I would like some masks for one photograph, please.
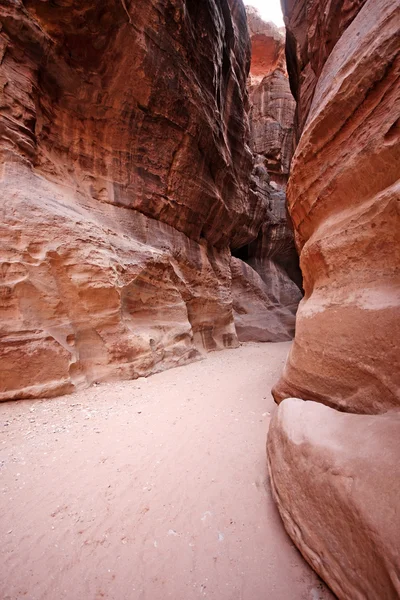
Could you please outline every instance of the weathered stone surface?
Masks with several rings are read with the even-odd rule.
[[[286,187],[287,180],[289,175],[290,163],[293,151],[293,129],[295,106],[295,102],[290,91],[287,75],[280,70],[276,70],[263,78],[259,84],[252,84],[249,88],[251,107],[250,114],[251,136],[251,147],[254,152],[262,155],[265,159],[265,164],[271,177],[271,181],[281,187]]]
[[[247,12],[252,48],[251,64],[248,84],[250,103],[250,126],[251,130],[250,145],[254,152],[264,157],[264,163],[268,170],[272,182],[285,187],[289,173],[290,163],[293,151],[293,130],[295,107],[295,102],[291,93],[286,69],[285,50],[285,35],[272,23],[267,23],[263,21],[257,11],[251,7],[247,7]]]
[[[293,39],[297,40],[297,54],[291,57],[300,70],[304,64],[311,65],[318,79],[306,123],[292,163],[292,170],[287,192],[290,211],[295,227],[304,281],[305,296],[297,314],[296,337],[282,377],[273,392],[277,400],[292,396],[317,400],[342,410],[364,413],[378,413],[400,405],[400,234],[399,201],[400,128],[398,122],[400,106],[398,25],[400,18],[400,3],[388,0],[342,3],[320,3],[314,21],[310,21],[314,3],[299,0],[286,5],[287,16],[292,38],[289,53],[293,51]],[[335,9],[344,11],[334,19],[336,26],[320,25],[325,5],[329,6],[327,13],[333,17]],[[327,31],[331,31],[336,44],[327,58],[325,54]],[[299,22],[299,12],[307,7],[308,22]],[[307,45],[308,59],[304,59],[305,41],[311,37],[314,41]],[[300,97],[307,83],[300,78]],[[321,59],[317,59],[317,48],[323,48]]]
[[[252,44],[251,57],[250,78],[251,82],[261,81],[264,77],[278,69],[286,71],[285,46],[285,37],[282,31],[279,30],[274,23],[264,21],[260,15],[257,9],[251,6],[247,6],[246,10],[248,26]]]
[[[248,245],[248,263],[259,273],[275,298],[284,305],[293,304],[297,307],[302,295],[300,291],[302,283],[302,276],[298,264],[298,257],[293,238],[293,232],[287,210],[285,194],[283,190],[271,190],[269,197],[269,207],[268,218],[262,226],[257,238]],[[281,271],[282,283],[277,282],[277,271]]]
[[[238,345],[232,317],[230,254],[229,249],[217,251],[205,242],[198,244],[169,226],[133,211],[106,204],[97,212],[95,200],[76,203],[73,191],[40,178],[25,167],[7,165],[0,187],[5,203],[2,213],[1,236],[3,247],[2,280],[2,355],[1,398],[42,396],[67,392],[97,380],[137,377],[196,359],[201,349],[210,350]]]
[[[312,0],[281,0],[286,24],[286,52],[287,66],[293,95],[297,101],[296,120],[297,139],[300,135],[309,112],[316,84],[326,61],[340,37],[358,13],[367,0],[340,0],[316,2]]]
[[[291,224],[286,208],[286,198],[283,190],[287,181],[292,150],[294,103],[285,69],[284,37],[274,24],[264,22],[257,11],[251,7],[246,7],[252,44],[252,57],[248,85],[250,101],[250,145],[256,156],[254,178],[258,195],[264,195],[268,207],[268,213],[256,239],[234,253],[236,257],[232,261],[232,288],[235,323],[239,341],[284,341],[293,338],[296,312],[301,296],[301,277]]]
[[[109,0],[93,6],[93,2],[70,0],[61,6],[36,0],[24,4],[7,0],[1,6],[3,56],[2,65],[3,79],[11,81],[4,89],[3,126],[6,140],[3,146],[7,155],[23,154],[45,175],[79,186],[79,191],[100,201],[134,209],[169,224],[197,241],[202,237],[219,246],[244,242],[257,234],[262,209],[254,195],[249,195],[249,178],[252,168],[252,157],[247,147],[248,125],[244,110],[246,99],[245,84],[250,56],[245,11],[239,2],[231,12],[228,0],[217,0],[199,8],[196,3],[179,0],[131,3],[128,11],[124,2]]]
[[[400,494],[400,464],[399,460],[400,412],[376,416],[344,414],[317,403],[287,398],[275,412],[270,426],[267,446],[272,490],[286,529],[306,559],[341,600],[396,600],[400,595],[399,549],[400,545],[400,514],[397,507]]]
[[[269,467],[275,498],[287,531],[306,559],[342,600],[393,600],[400,596],[398,499],[400,494],[399,449],[400,421],[400,235],[399,198],[400,131],[398,121],[400,106],[398,25],[400,21],[400,3],[383,0],[316,2],[309,0],[288,0],[284,3],[289,30],[287,51],[292,88],[297,99],[297,135],[302,134],[293,160],[287,194],[302,266],[305,296],[297,312],[296,335],[282,377],[272,392],[280,405],[271,423],[267,446]],[[353,414],[344,414],[317,403],[297,400],[293,396],[322,403]]]
[[[285,280],[285,257],[272,257],[271,249],[261,257],[258,249],[266,247],[265,235],[274,238],[287,239],[282,220],[274,214],[272,194],[265,168],[256,164],[250,146],[246,81],[250,63],[250,46],[244,4],[230,0],[213,0],[204,4],[187,0],[167,0],[144,2],[70,0],[60,3],[37,0],[5,0],[0,7],[1,30],[0,75],[1,88],[0,135],[2,218],[0,288],[1,292],[0,355],[2,364],[0,399],[51,395],[71,391],[97,380],[136,377],[196,359],[205,351],[238,345],[232,298],[231,252],[256,240],[253,262],[260,274],[268,306],[276,308],[274,317],[263,307],[267,330],[282,330],[276,341],[288,338],[299,293],[286,298],[294,283]],[[274,103],[274,118],[281,123],[289,119],[283,107],[278,84],[261,101]],[[282,35],[272,28],[273,68],[284,69]],[[287,142],[280,127],[268,137],[274,161]],[[238,293],[248,294],[236,275],[233,289]],[[235,294],[236,307],[245,302]],[[259,40],[265,40],[265,24]],[[280,314],[283,323],[274,324]]]
[[[255,192],[251,178],[253,158],[248,146],[246,78],[251,54],[243,4],[219,0],[205,3],[177,0],[141,2],[71,0],[61,3],[4,0],[0,5],[1,43],[1,251],[0,399],[50,395],[70,391],[98,379],[137,377],[197,358],[202,351],[238,345],[232,314],[230,247],[240,246],[255,238],[267,212],[267,200]]]
[[[239,340],[245,342],[251,341],[268,342],[287,341],[294,338],[295,313],[297,308],[297,302],[289,306],[278,301],[287,285],[287,275],[282,271],[271,261],[270,265],[271,272],[271,279],[275,279],[274,284],[277,289],[273,290],[264,282],[259,273],[245,262],[236,258],[231,258],[233,306],[236,331]],[[275,278],[272,274],[275,269]],[[296,292],[300,295],[298,288]],[[277,296],[273,295],[275,290]]]
[[[297,308],[302,296],[301,287],[301,275],[298,265],[298,257],[293,240],[293,232],[289,225],[289,220],[286,209],[286,198],[283,190],[270,190],[270,207],[267,220],[262,226],[257,239],[241,250],[242,260],[232,258],[232,287],[234,315],[237,334],[240,341],[283,341],[292,339],[294,335],[295,319]]]

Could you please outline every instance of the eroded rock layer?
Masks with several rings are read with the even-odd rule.
[[[251,64],[248,85],[250,104],[250,126],[251,130],[250,143],[252,150],[263,157],[272,182],[285,188],[289,174],[290,163],[293,151],[293,132],[295,108],[295,101],[290,90],[285,57],[285,36],[274,24],[264,22],[257,11],[251,7],[247,7],[247,12],[252,48]]]
[[[305,0],[285,1],[286,20],[289,28],[287,50],[292,87],[297,98],[297,132],[301,136],[292,164],[287,196],[300,255],[305,295],[297,312],[296,335],[282,376],[272,393],[280,404],[270,426],[267,448],[269,468],[274,496],[287,531],[306,559],[342,600],[393,600],[400,596],[398,499],[399,495],[400,375],[400,230],[399,208],[400,190],[400,84],[399,39],[400,1],[383,0],[316,2]],[[316,400],[328,406],[302,400]]]
[[[1,362],[0,399],[49,395],[67,392],[96,380],[137,377],[194,359],[203,351],[238,345],[232,311],[230,249],[254,240],[267,214],[267,198],[257,193],[252,183],[253,156],[249,151],[246,80],[251,55],[243,3],[217,0],[205,3],[179,0],[141,2],[69,0],[63,3],[6,0],[1,3],[1,183]]]
[[[400,517],[398,509],[398,500],[400,493],[399,441],[400,433],[400,413],[375,416],[367,415],[344,414],[320,404],[296,399],[286,399],[279,407],[271,422],[268,439],[268,452],[273,494],[287,531],[310,564],[341,600],[396,600],[400,595],[399,549],[400,545]]]
[[[256,156],[254,176],[260,194],[264,193],[268,203],[268,214],[255,240],[236,251],[232,263],[233,304],[236,330],[240,341],[285,341],[293,338],[297,306],[302,296],[301,287],[301,276],[291,223],[286,208],[285,188],[288,176],[293,144],[293,124],[295,104],[291,94],[285,66],[284,45],[284,36],[274,24],[264,22],[254,8],[246,7],[252,46],[251,64],[248,85],[250,104],[250,145]]]
[[[300,135],[309,112],[317,82],[326,61],[335,45],[367,0],[340,0],[316,2],[308,0],[282,0],[282,6],[286,21],[286,57],[292,92],[297,101],[296,120],[297,139]]]
[[[294,244],[293,235],[286,208],[286,197],[283,190],[270,189],[268,218],[263,224],[256,239],[237,253],[243,259],[231,258],[232,279],[233,308],[237,334],[240,341],[266,341],[271,342],[291,340],[294,336],[296,311],[302,296],[301,287],[301,275],[298,265],[298,257]]]
[[[290,33],[288,49],[292,73],[297,68],[298,77],[291,77],[299,99],[299,119],[304,128],[292,164],[291,176],[287,191],[289,208],[295,228],[304,280],[305,297],[297,314],[296,337],[282,377],[273,392],[277,400],[292,396],[318,400],[343,410],[364,413],[378,413],[400,405],[400,221],[399,217],[400,133],[399,39],[400,3],[387,0],[344,3],[340,1],[315,3],[299,0],[286,3],[286,15]],[[304,100],[310,89],[310,68],[315,79],[311,102]]]

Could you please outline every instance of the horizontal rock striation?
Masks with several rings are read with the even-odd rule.
[[[254,240],[267,215],[268,199],[259,193],[252,179],[253,157],[249,148],[246,79],[251,57],[245,12],[242,3],[214,0],[205,4],[180,0],[141,2],[70,0],[62,3],[6,0],[0,6],[1,34],[0,63],[1,98],[0,121],[1,182],[1,252],[0,399],[43,396],[68,392],[98,380],[136,377],[198,358],[203,351],[238,345],[232,310],[230,249]]]
[[[375,416],[367,415],[344,414],[317,403],[287,398],[281,405],[271,421],[268,439],[268,451],[273,495],[288,533],[309,563],[326,582],[341,600],[394,600],[400,596],[400,586],[398,552],[400,544],[400,516],[397,509],[400,489],[399,445],[400,425],[400,413]]]
[[[199,244],[171,227],[134,211],[106,204],[97,212],[94,199],[91,204],[76,203],[73,191],[47,181],[28,170],[7,166],[0,186],[4,198],[9,200],[4,209],[1,238],[5,246],[2,267],[2,326],[1,381],[3,398],[40,396],[65,393],[97,380],[132,378],[199,358],[200,351],[237,346],[237,339],[232,317],[230,250],[217,250],[206,243]],[[26,190],[20,188],[22,176]]]
[[[272,393],[280,404],[270,426],[267,447],[271,483],[275,499],[287,531],[303,555],[341,600],[393,600],[400,596],[398,498],[399,494],[400,378],[400,225],[399,210],[400,188],[400,84],[399,39],[400,3],[382,0],[320,2],[288,0],[284,4],[289,31],[287,47],[289,74],[298,103],[296,127],[300,140],[293,160],[287,195],[302,267],[305,295],[297,312],[296,335],[281,378]],[[304,402],[293,397],[320,402]]]
[[[366,2],[339,39],[321,68],[307,119],[292,165],[292,172],[287,192],[290,213],[295,227],[304,281],[305,296],[298,311],[295,341],[282,377],[274,391],[276,400],[291,396],[318,400],[337,408],[353,412],[377,413],[400,405],[400,357],[398,340],[400,336],[400,242],[399,198],[400,130],[398,124],[400,106],[398,25],[400,16],[400,2]],[[298,1],[287,12],[289,29],[294,22],[293,36],[297,33],[296,15],[303,3]],[[290,58],[301,66],[301,55]],[[323,36],[319,45],[325,48]],[[306,84],[304,79],[299,94]]]
[[[256,239],[234,253],[235,257],[232,262],[233,302],[236,329],[240,341],[285,341],[293,338],[297,307],[302,295],[301,289],[302,281],[291,223],[286,208],[285,188],[288,176],[293,144],[293,124],[295,105],[290,89],[285,66],[284,37],[274,24],[264,22],[257,11],[251,7],[246,7],[252,46],[251,66],[248,82],[250,105],[250,145],[256,156],[254,174],[259,192],[265,194],[268,204],[268,212]]]
[[[295,130],[297,142],[309,113],[316,85],[326,61],[341,36],[356,16],[367,0],[341,0],[314,2],[307,0],[282,0],[282,6],[286,19],[286,59],[292,93],[297,102],[295,125]]]

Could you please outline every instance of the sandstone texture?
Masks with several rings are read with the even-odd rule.
[[[26,2],[6,0],[1,6],[1,97],[0,132],[2,217],[1,222],[1,299],[0,348],[2,368],[0,399],[50,395],[68,392],[98,380],[138,377],[198,358],[205,351],[238,346],[232,299],[231,252],[253,241],[269,218],[272,189],[258,176],[249,142],[247,78],[250,61],[250,47],[245,10],[241,2],[214,0],[206,5],[184,0],[128,3],[112,0],[98,3],[70,1],[58,4],[36,0]],[[286,333],[275,339],[289,339]]]
[[[7,1],[1,3],[1,198],[1,367],[0,398],[43,396],[67,392],[97,380],[135,377],[193,360],[203,351],[238,345],[232,313],[230,248],[254,240],[267,213],[266,199],[252,190],[253,157],[248,145],[246,76],[251,55],[243,4],[217,0],[204,5],[189,1],[125,2],[110,0],[100,3],[69,1],[64,3]]]
[[[284,187],[286,186],[293,149],[293,133],[295,109],[295,101],[290,90],[289,82],[286,68],[285,49],[285,35],[272,23],[265,23],[254,8],[248,6],[247,11],[252,47],[251,64],[248,84],[250,103],[250,126],[251,130],[250,143],[252,150],[257,154],[262,155],[272,182]]]
[[[282,7],[285,18],[286,30],[286,59],[292,92],[297,102],[296,117],[296,126],[297,140],[300,135],[308,116],[316,85],[326,61],[341,36],[367,1],[368,0],[324,0],[317,2],[310,0],[282,0]]]
[[[400,597],[400,514],[397,507],[400,494],[400,464],[399,460],[400,412],[381,415],[344,414],[315,402],[307,402],[297,399],[285,399],[275,413],[270,426],[268,440],[269,463],[273,493],[286,529],[308,562],[328,584],[340,600],[394,600]]]
[[[293,221],[302,270],[305,296],[298,309],[295,339],[281,377],[272,393],[280,404],[271,423],[267,444],[268,462],[274,496],[287,531],[303,555],[341,600],[393,600],[400,597],[400,526],[398,504],[400,493],[400,224],[399,213],[400,187],[400,130],[399,41],[400,1],[383,0],[318,2],[306,0],[284,1],[288,29],[287,44],[288,70],[297,105],[295,128],[299,142],[293,159],[287,191],[289,210]]]
[[[0,7],[0,191],[1,195],[0,278],[0,399],[46,396],[69,392],[99,380],[134,378],[200,358],[207,351],[238,346],[232,295],[231,253],[255,240],[270,217],[272,188],[259,175],[250,146],[247,81],[250,63],[250,43],[244,5],[233,0],[213,0],[204,4],[188,0],[127,2],[123,0],[50,2],[38,0],[5,0]],[[274,339],[289,339],[286,332]]]
[[[284,190],[288,178],[293,142],[293,126],[295,103],[290,91],[285,65],[284,45],[286,39],[273,23],[265,23],[254,8],[246,7],[252,47],[251,64],[248,85],[250,104],[250,146],[255,154],[254,177],[259,194],[264,194],[268,203],[268,214],[261,227],[256,239],[235,252],[232,261],[232,285],[234,316],[237,334],[240,341],[285,341],[293,338],[297,307],[302,295],[302,281],[291,223],[286,208],[286,196]]]
[[[316,400],[346,411],[364,413],[379,413],[400,405],[400,221],[399,217],[400,135],[399,36],[400,2],[385,0],[361,2],[298,2],[286,2],[286,18],[289,29],[288,53],[291,74],[299,99],[299,121],[304,127],[292,164],[291,176],[287,191],[289,209],[295,228],[303,275],[305,296],[297,313],[296,338],[282,377],[273,392],[277,400],[292,396]],[[310,89],[310,68],[316,79],[311,103],[304,99]]]
[[[283,341],[293,339],[297,307],[302,296],[301,287],[301,275],[298,265],[298,256],[294,246],[293,235],[286,209],[286,197],[284,191],[271,188],[268,217],[260,230],[258,237],[241,251],[242,260],[233,257],[231,261],[233,305],[236,329],[240,341]]]

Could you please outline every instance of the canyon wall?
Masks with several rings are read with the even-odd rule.
[[[73,0],[59,4],[34,0],[24,2],[7,0],[1,4],[1,215],[1,398],[41,396],[67,392],[97,380],[136,377],[195,359],[203,351],[238,345],[232,311],[230,249],[253,240],[267,214],[268,199],[252,190],[253,157],[248,145],[246,78],[251,54],[243,4],[219,0],[202,5],[190,1],[124,2],[112,0],[96,3]]]
[[[269,464],[272,492],[288,534],[311,566],[330,587],[339,600],[396,600],[400,597],[399,558],[400,536],[400,519],[398,511],[398,501],[400,494],[400,412],[375,415],[364,415],[343,413],[316,402],[287,398],[279,407],[271,422],[268,443]]]
[[[272,392],[280,404],[269,428],[267,448],[271,487],[286,529],[306,559],[341,600],[393,600],[400,597],[400,576],[398,554],[400,546],[400,516],[397,508],[400,491],[400,228],[399,208],[400,190],[400,76],[399,45],[400,2],[388,0],[342,0],[315,2],[311,0],[285,0],[284,7],[288,34],[286,47],[291,84],[297,103],[295,125],[298,144],[292,163],[287,193],[304,280],[305,295],[297,311],[296,334],[282,377]]]
[[[272,23],[267,23],[262,20],[258,12],[251,7],[247,7],[247,11],[252,47],[251,64],[248,82],[249,97],[251,106],[249,115],[250,123],[250,146],[255,153],[263,156],[265,165],[272,181],[280,186],[286,187],[293,150],[293,136],[295,105],[295,101],[291,93],[286,67],[285,50],[285,35]]]
[[[0,400],[62,394],[97,381],[137,377],[200,358],[206,351],[236,347],[239,342],[235,325],[232,289],[239,289],[231,253],[255,240],[262,226],[270,222],[272,192],[266,172],[257,168],[250,146],[247,81],[250,62],[250,44],[245,10],[241,0],[213,0],[204,4],[190,0],[162,0],[143,2],[70,0],[60,3],[37,0],[4,0],[0,7],[0,186],[1,192],[0,283]],[[282,311],[265,293],[262,318],[275,321]],[[276,339],[288,338],[287,327],[277,327]],[[242,300],[235,294],[236,307]]]
[[[269,199],[267,216],[255,240],[237,251],[232,261],[233,306],[237,333],[240,341],[282,341],[293,339],[297,307],[302,295],[301,289],[302,281],[290,218],[287,213],[285,189],[288,177],[293,145],[293,127],[295,104],[290,88],[286,70],[284,34],[272,23],[265,23],[256,9],[246,7],[252,47],[251,63],[248,84],[250,104],[249,118],[250,124],[250,146],[255,155],[255,165],[254,172],[260,189],[264,189]]]
[[[400,405],[400,357],[398,341],[400,336],[400,271],[399,180],[400,143],[399,114],[399,2],[344,2],[316,3],[299,0],[285,3],[289,30],[288,63],[297,74],[292,80],[299,101],[298,122],[304,125],[294,159],[287,194],[290,213],[295,227],[304,281],[305,296],[297,313],[296,336],[283,376],[273,392],[277,400],[292,396],[321,401],[331,406],[352,412],[377,413]],[[312,102],[308,97],[312,89]]]

